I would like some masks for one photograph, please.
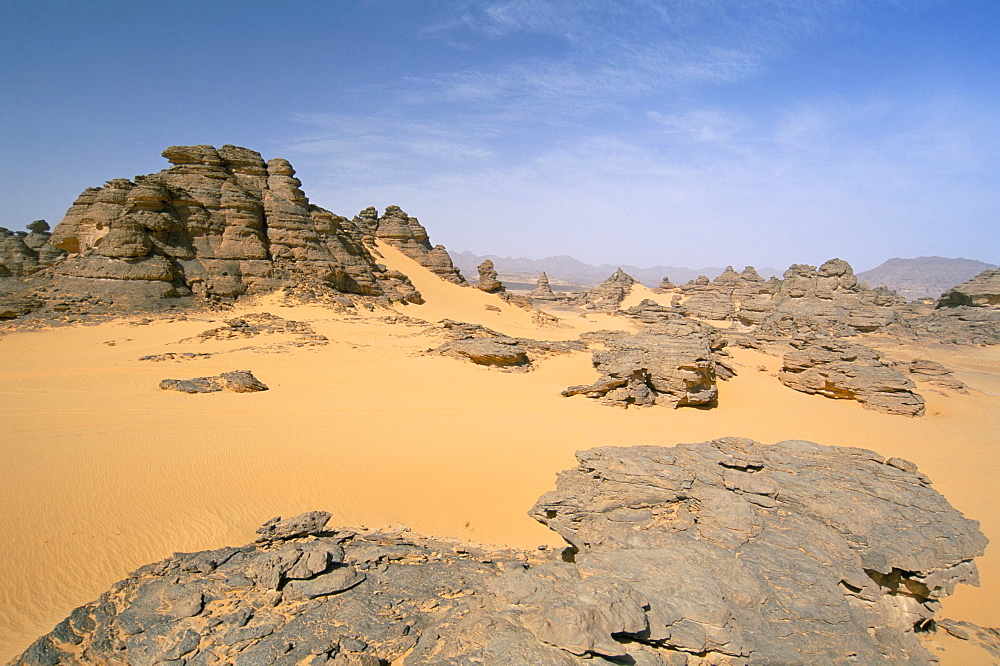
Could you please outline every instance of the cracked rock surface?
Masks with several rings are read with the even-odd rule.
[[[414,535],[403,528],[381,531],[327,529],[325,511],[267,521],[254,545],[176,555],[138,570],[93,602],[79,608],[13,662],[15,666],[79,663],[130,664],[357,664],[620,664],[931,663],[915,632],[931,628],[937,602],[962,582],[976,583],[974,559],[987,545],[977,523],[961,516],[907,460],[884,458],[871,451],[790,441],[767,446],[740,437],[674,446],[603,447],[577,453],[578,467],[560,473],[554,490],[542,496],[530,513],[572,544],[561,553],[483,547]]]

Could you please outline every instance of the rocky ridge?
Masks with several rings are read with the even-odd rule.
[[[804,663],[932,663],[917,634],[934,630],[938,600],[977,578],[974,560],[987,544],[976,523],[961,516],[907,460],[884,458],[871,451],[791,441],[765,446],[747,439],[727,438],[696,444],[597,448],[577,454],[578,467],[560,473],[554,490],[541,497],[530,513],[570,543],[562,552],[489,548],[415,535],[405,530],[326,529],[329,513],[313,512],[288,520],[272,519],[261,528],[256,544],[174,556],[139,569],[92,603],[80,607],[11,663],[17,666],[69,663],[146,664],[336,664],[349,665],[474,663],[566,666],[585,663],[675,665]]]

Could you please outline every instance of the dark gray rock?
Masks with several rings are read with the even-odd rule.
[[[976,524],[956,512],[908,461],[884,458],[871,451],[792,441],[766,446],[738,437],[672,447],[597,448],[577,454],[579,466],[559,474],[555,489],[540,499],[530,513],[572,544],[563,553],[481,547],[418,536],[405,530],[319,532],[327,518],[269,522],[262,532],[308,522],[306,531],[285,530],[281,538],[238,548],[175,556],[142,568],[72,615],[11,663],[15,666],[74,663],[303,664],[531,664],[535,665],[620,664],[931,663],[916,634],[932,628],[937,602],[961,582],[976,583],[974,559],[987,545]],[[951,622],[945,629],[967,636],[973,629]]]
[[[284,520],[279,517],[272,518],[256,531],[260,535],[257,541],[266,542],[279,541],[303,536],[320,534],[332,515],[328,512],[322,511],[312,511]]]

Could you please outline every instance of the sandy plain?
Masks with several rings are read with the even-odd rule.
[[[538,496],[552,487],[556,472],[574,465],[574,451],[603,445],[674,444],[737,434],[767,443],[790,439],[868,448],[914,461],[957,508],[977,520],[993,543],[979,562],[983,587],[962,587],[945,602],[939,616],[1000,627],[1000,348],[908,347],[885,341],[879,346],[897,359],[930,358],[946,363],[974,390],[966,396],[921,384],[928,415],[914,419],[865,411],[859,404],[796,393],[777,382],[780,357],[750,350],[733,351],[739,376],[720,384],[720,406],[715,409],[614,409],[580,397],[562,398],[559,390],[596,379],[588,352],[550,357],[529,373],[505,373],[425,353],[443,338],[425,323],[447,318],[482,324],[511,335],[570,340],[586,330],[623,327],[627,322],[605,315],[563,316],[562,327],[537,326],[528,313],[487,294],[445,283],[394,250],[382,246],[385,263],[408,274],[428,303],[396,307],[414,321],[391,321],[391,311],[345,313],[318,306],[288,306],[273,298],[229,311],[195,312],[173,321],[132,318],[103,323],[11,332],[0,337],[0,602],[0,663],[14,656],[78,605],[88,602],[134,568],[173,553],[248,543],[264,520],[317,508],[333,512],[332,525],[406,524],[418,532],[514,546],[561,545],[560,538],[525,515]],[[309,324],[330,343],[311,346],[288,334],[206,341],[195,336],[246,312],[265,312]],[[158,390],[159,380],[210,375],[247,368],[272,389],[263,393],[190,395]],[[957,640],[940,639],[944,663],[990,663]],[[139,361],[142,355],[193,351],[213,355],[182,361]],[[653,294],[639,289],[631,298]]]

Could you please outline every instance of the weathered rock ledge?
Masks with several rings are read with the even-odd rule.
[[[324,528],[330,514],[315,512],[264,524],[256,544],[174,556],[141,568],[93,602],[79,608],[12,663],[16,666],[80,663],[146,664],[297,664],[524,664],[563,666],[586,663],[653,665],[696,664],[854,663],[925,664],[933,659],[918,641],[919,632],[933,630],[938,601],[962,582],[977,583],[974,560],[987,544],[976,523],[961,516],[909,462],[863,450],[789,441],[767,446],[739,437],[694,444],[597,448],[577,454],[578,467],[559,473],[556,488],[542,497],[530,512],[571,544],[560,553],[482,547],[414,535],[405,530],[375,531]]]

